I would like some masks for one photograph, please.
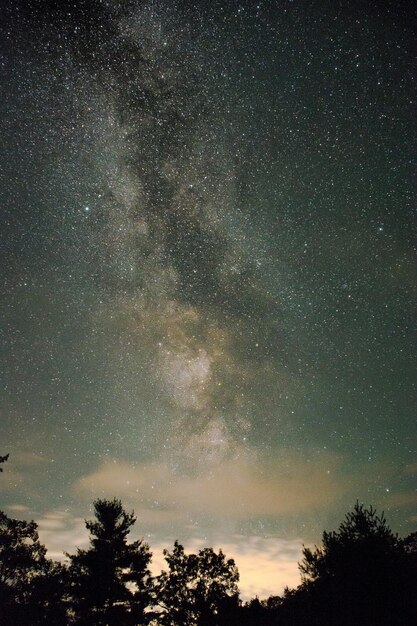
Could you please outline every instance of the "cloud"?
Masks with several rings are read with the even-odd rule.
[[[85,547],[88,543],[88,533],[85,527],[85,520],[79,517],[73,517],[68,511],[60,509],[46,511],[37,521],[40,541],[45,544],[48,550],[48,557],[54,559],[63,560],[64,556],[64,552],[74,552],[75,547]]]
[[[193,474],[176,473],[166,462],[132,465],[118,460],[105,460],[96,471],[79,479],[74,486],[76,494],[93,497],[120,497],[132,504],[142,521],[152,519],[155,524],[183,520],[185,515],[205,517],[222,520],[237,520],[269,516],[284,516],[322,507],[345,491],[343,483],[336,478],[338,461],[333,455],[323,455],[315,461],[309,461],[296,456],[290,456],[254,463],[248,455],[236,456],[211,465],[208,470]]]
[[[11,512],[12,515],[16,514],[20,516],[25,515],[29,513],[29,507],[26,506],[21,504],[15,503],[17,504],[11,504],[7,505],[7,510]]]
[[[262,598],[282,593],[285,586],[293,587],[299,584],[300,580],[297,564],[301,556],[302,539],[286,539],[271,537],[234,535],[226,537],[212,537],[209,542],[205,539],[179,539],[184,546],[187,553],[195,552],[210,545],[216,550],[222,549],[227,558],[234,558],[240,575],[239,586],[243,600],[248,600],[256,595]],[[80,517],[74,517],[67,511],[62,509],[48,510],[38,521],[38,529],[41,542],[45,544],[48,550],[48,557],[57,560],[64,560],[64,553],[74,553],[77,547],[86,548],[89,542],[89,534],[85,527],[85,521]],[[151,568],[154,575],[158,575],[167,565],[163,556],[163,549],[171,550],[173,541],[151,540],[152,561]],[[136,534],[134,527],[131,540],[134,540]]]
[[[223,544],[222,548],[226,555],[235,559],[240,575],[240,587],[243,600],[252,598],[257,595],[262,598],[281,594],[286,586],[295,587],[300,583],[300,577],[298,565],[301,555],[302,539],[287,540],[279,538],[265,538],[257,536],[239,537],[233,543],[229,541]]]
[[[239,586],[243,601],[248,600],[256,595],[261,598],[281,594],[285,586],[293,587],[299,585],[300,579],[297,564],[301,556],[302,540],[297,538],[290,540],[272,537],[234,535],[226,537],[212,537],[210,543],[205,539],[179,539],[184,546],[187,553],[194,553],[210,544],[216,551],[221,549],[226,556],[235,560],[240,576]],[[79,517],[74,517],[67,511],[62,509],[48,510],[38,521],[40,540],[48,548],[48,557],[57,560],[64,560],[64,552],[73,553],[77,547],[86,548],[89,542],[88,533],[85,527],[85,521]],[[162,570],[168,568],[162,552],[166,548],[171,551],[173,541],[151,540],[152,561],[151,566],[153,575],[159,575]],[[136,534],[134,527],[131,540],[134,540]]]
[[[263,598],[281,594],[286,586],[295,587],[300,583],[300,575],[298,569],[298,562],[301,557],[302,539],[289,540],[269,537],[235,535],[224,538],[214,536],[211,547],[217,551],[221,549],[227,558],[234,558],[240,576],[239,585],[242,599],[246,601],[256,596]],[[160,571],[168,568],[162,553],[164,548],[173,549],[166,543],[152,541],[151,547],[153,555],[152,568],[154,575],[158,575]],[[196,553],[201,549],[207,546],[207,541],[201,539],[185,540],[183,544],[187,553]]]

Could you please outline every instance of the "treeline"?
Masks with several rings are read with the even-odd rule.
[[[383,515],[379,517],[372,507],[368,509],[358,502],[336,531],[323,533],[321,547],[303,548],[303,558],[299,565],[302,581],[298,587],[263,601],[256,598],[244,604],[240,599],[238,586],[239,576],[235,562],[209,547],[194,554],[186,554],[182,545],[175,541],[172,551],[164,550],[167,567],[159,576],[152,576],[149,568],[152,556],[148,544],[140,540],[128,543],[128,535],[135,521],[134,514],[125,511],[119,499],[94,501],[95,519],[85,523],[90,535],[90,547],[66,555],[67,563],[55,562],[46,557],[46,548],[40,543],[36,523],[12,519],[0,510],[0,626],[139,626],[417,626],[417,531],[402,540],[390,530]],[[8,456],[0,457],[0,467],[7,460]]]

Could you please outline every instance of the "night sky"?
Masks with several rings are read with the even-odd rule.
[[[417,464],[415,318],[416,278],[414,157],[415,153],[414,62],[416,23],[411,3],[304,0],[249,1],[77,0],[63,2],[20,0],[2,3],[1,102],[1,347],[1,454],[11,453],[1,478],[1,505],[11,516],[38,521],[41,537],[55,558],[88,542],[84,521],[95,497],[117,497],[138,515],[135,532],[150,543],[158,570],[161,550],[177,538],[188,548],[218,546],[237,561],[243,594],[266,596],[297,583],[301,543],[319,542],[322,530],[335,528],[357,499],[384,511],[392,528],[403,536],[417,528]]]

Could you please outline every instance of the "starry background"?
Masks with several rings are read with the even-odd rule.
[[[217,2],[78,0],[64,3],[31,0],[4,3],[1,63],[2,346],[1,453],[11,453],[2,478],[1,505],[11,514],[36,520],[53,557],[87,541],[82,519],[90,515],[93,498],[117,496],[138,514],[137,535],[146,536],[155,552],[177,538],[188,547],[219,545],[238,562],[244,593],[266,595],[298,582],[297,566],[301,543],[319,541],[322,529],[333,529],[357,499],[384,510],[393,529],[404,536],[417,525],[417,450],[415,378],[415,190],[413,186],[415,13],[407,3],[338,1]]]

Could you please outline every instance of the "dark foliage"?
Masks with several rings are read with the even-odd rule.
[[[33,626],[46,623],[58,626],[66,623],[65,610],[63,599],[64,591],[64,570],[59,564],[54,564],[46,558],[46,549],[39,541],[36,523],[13,519],[0,512],[0,624],[5,625]]]
[[[163,609],[159,619],[160,623],[169,626],[185,626],[197,624],[204,626],[215,626],[225,624],[232,624],[238,605],[238,589],[237,585],[239,577],[237,569],[232,559],[227,560],[221,550],[217,553],[210,548],[200,550],[198,554],[185,554],[184,547],[175,541],[173,552],[164,551],[169,570],[161,573],[156,582],[156,594],[158,605]]]
[[[1,463],[2,464],[8,460],[9,456],[9,454],[8,454],[4,456],[0,456],[0,472],[3,472],[3,468],[1,467]]]
[[[357,503],[336,531],[324,532],[321,546],[312,549],[304,547],[300,569],[303,582],[295,589],[286,589],[282,597],[274,596],[262,601],[256,598],[242,606],[237,585],[239,577],[235,562],[207,547],[196,554],[186,554],[182,545],[176,542],[172,551],[164,550],[168,569],[152,580],[148,567],[152,555],[143,541],[127,542],[127,537],[135,520],[133,513],[127,513],[118,499],[95,501],[95,520],[85,523],[91,534],[89,550],[79,550],[71,556],[68,568],[47,559],[45,547],[40,543],[35,522],[18,521],[0,512],[0,626],[39,626],[43,624],[54,626],[128,626],[148,624],[154,626],[306,626],[417,626],[417,532],[401,539],[390,530],[383,516]]]
[[[294,591],[286,593],[281,612],[289,624],[304,624],[306,616],[310,616],[309,623],[323,626],[337,624],[341,626],[411,626],[417,624],[416,598],[417,594],[417,582],[413,575],[413,560],[407,552],[403,543],[389,528],[383,515],[379,517],[373,508],[367,509],[357,502],[353,511],[348,513],[337,531],[323,533],[322,546],[314,549],[303,548],[303,561],[299,565],[303,578],[302,585]]]
[[[148,567],[151,557],[148,545],[139,540],[128,545],[127,537],[135,520],[133,513],[128,514],[124,510],[119,499],[112,500],[98,500],[94,503],[96,520],[86,522],[86,526],[91,534],[91,547],[87,550],[78,549],[76,554],[70,557],[71,561],[69,569],[69,588],[70,608],[74,623],[85,626],[121,626],[146,623],[145,610],[151,602],[151,579]]]

